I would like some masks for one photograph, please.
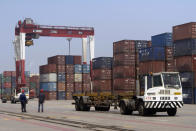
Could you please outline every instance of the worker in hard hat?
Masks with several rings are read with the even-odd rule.
[[[26,112],[26,107],[27,99],[25,93],[25,91],[23,89],[22,92],[19,98],[19,99],[21,103],[21,108],[22,112]]]
[[[41,105],[41,110],[43,113],[43,106],[45,99],[45,94],[43,93],[43,89],[41,89],[40,92],[38,99],[39,99],[38,102],[39,102],[38,105],[38,112],[40,112],[40,107]]]

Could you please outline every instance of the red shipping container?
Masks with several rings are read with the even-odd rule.
[[[73,99],[72,96],[73,92],[66,92],[66,100],[72,100]]]
[[[56,73],[56,65],[54,64],[50,64],[48,65],[44,65],[40,66],[40,74],[54,73]]]
[[[136,75],[136,70],[135,66],[117,66],[113,67],[113,74],[114,78],[124,78],[133,77],[133,79]]]
[[[74,78],[74,74],[65,74],[66,83],[73,83],[75,79]]]
[[[165,47],[165,60],[168,61],[173,61],[173,47]]]
[[[112,80],[95,80],[91,83],[93,83],[93,92],[111,92],[112,88]]]
[[[189,22],[191,23],[181,24],[183,25],[178,25],[173,27],[173,41],[181,40],[186,39],[195,39],[196,37],[196,22]]]
[[[48,64],[52,64],[61,65],[65,65],[65,56],[63,55],[56,55],[58,56],[49,57],[48,60]]]
[[[141,75],[148,74],[152,72],[152,73],[163,72],[165,71],[165,61],[147,61],[145,62],[140,62],[139,67],[139,74]]]
[[[90,83],[86,84],[83,83],[82,86],[83,93],[90,93],[91,91],[91,87]]]
[[[176,70],[176,71],[181,72],[190,72],[188,71],[192,72],[196,71],[196,55],[191,55],[193,56],[184,56],[176,57],[174,58],[174,62]]]
[[[65,83],[65,91],[68,92],[74,92],[74,83]]]
[[[58,65],[57,64],[56,69],[57,67],[56,72],[65,72],[65,65]]]
[[[76,64],[80,64],[81,66],[82,61],[82,57],[80,56],[74,56],[74,66]]]
[[[75,82],[74,85],[74,93],[82,93],[82,83],[80,82]]]
[[[119,79],[114,79],[113,82],[113,89],[115,93],[120,92],[118,93],[123,92],[128,92],[133,91],[133,93],[136,89],[136,83],[135,78],[117,78]]]
[[[126,65],[124,66],[129,65],[135,66],[136,62],[136,54],[135,53],[133,54],[115,54],[114,57],[114,66],[121,66]]]
[[[111,80],[112,78],[112,71],[108,69],[95,69],[91,72],[93,72],[93,79],[96,80]]]
[[[74,65],[66,65],[65,68],[65,73],[70,74],[74,74]]]
[[[39,81],[39,76],[34,75],[36,76],[31,76],[30,78],[30,82],[33,82],[38,83]]]
[[[121,40],[123,41],[118,41],[113,43],[113,53],[115,54],[126,53],[130,53],[130,52],[134,54],[135,54],[135,42],[131,40]]]
[[[87,84],[91,83],[90,82],[90,74],[82,74],[82,83]]]
[[[57,82],[57,90],[60,91],[65,91],[66,87],[65,89],[65,83],[61,82]]]
[[[3,74],[4,77],[8,77],[12,75],[12,71],[4,71]]]

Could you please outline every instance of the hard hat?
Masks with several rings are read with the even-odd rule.
[[[43,92],[43,89],[41,89],[40,92]]]
[[[22,90],[22,93],[24,93],[24,90]]]

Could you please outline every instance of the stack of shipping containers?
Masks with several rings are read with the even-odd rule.
[[[52,100],[52,99],[63,100],[68,99],[66,100],[72,99],[72,93],[90,92],[90,66],[86,64],[81,65],[81,56],[70,56],[72,55],[67,56],[61,55],[56,55],[58,56],[49,57],[48,60],[48,64],[46,65],[40,66],[40,89],[43,89],[47,97],[45,98]]]
[[[94,58],[93,61],[93,69],[92,73],[93,79],[92,78],[93,82],[92,80],[93,86],[93,92],[102,93],[111,93],[112,89],[112,68],[113,58],[111,57],[97,57],[99,58]]]
[[[40,86],[39,82],[39,78],[40,80],[39,75],[30,75],[29,86],[29,97],[32,98],[36,98],[39,94],[39,84]]]
[[[192,23],[181,24],[183,25],[178,25],[173,27],[173,33],[174,53],[174,60],[176,71],[180,72],[181,77],[182,81],[184,101],[184,103],[192,103],[196,102],[196,88],[195,90],[196,84],[196,60],[196,22],[190,22]]]
[[[113,45],[113,88],[114,94],[117,94],[126,92],[130,92],[135,93],[136,89],[136,81],[138,73],[138,52],[141,48],[145,48],[148,47],[150,42],[149,41],[139,40],[121,40],[123,41],[114,42]]]

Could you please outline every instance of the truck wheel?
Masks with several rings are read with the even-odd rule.
[[[95,111],[101,111],[100,108],[101,107],[95,106]]]
[[[88,105],[84,104],[82,99],[80,99],[79,103],[79,107],[81,111],[90,111],[90,107]]]
[[[148,113],[146,113],[146,109],[144,108],[143,103],[140,103],[138,110],[140,116],[144,116]]]
[[[120,113],[124,115],[127,115],[132,114],[133,111],[128,109],[123,101],[120,105]]]
[[[168,109],[167,112],[168,115],[171,116],[175,116],[176,115],[177,109],[175,108],[171,108],[173,109]]]

